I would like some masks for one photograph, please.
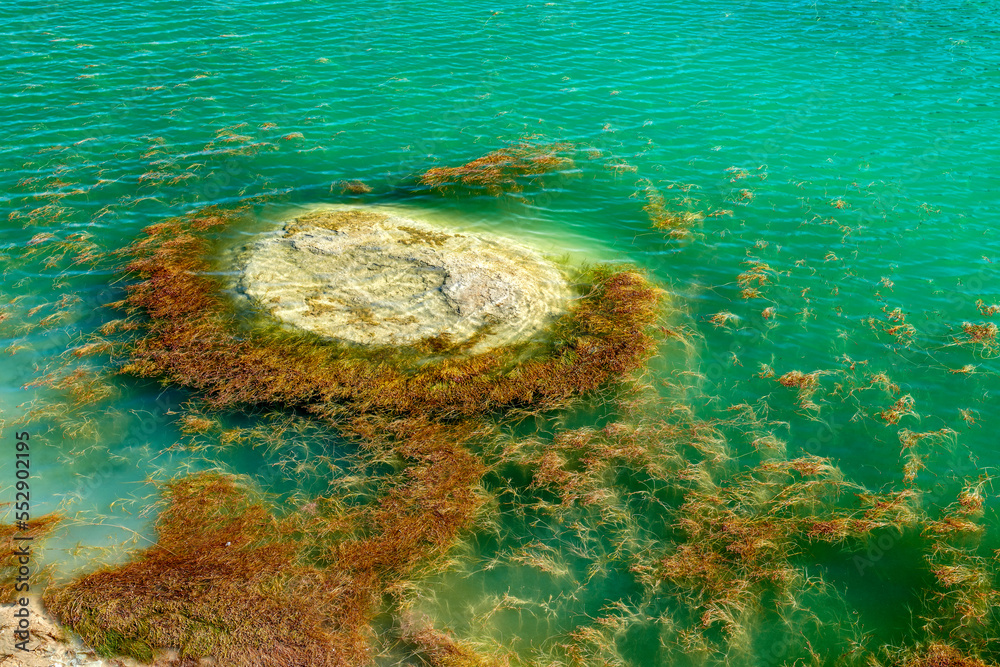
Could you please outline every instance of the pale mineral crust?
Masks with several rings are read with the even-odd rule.
[[[244,292],[280,321],[341,341],[366,346],[417,346],[430,339],[447,340],[452,346],[466,342],[474,352],[533,337],[566,309],[571,293],[561,270],[536,250],[508,238],[481,233],[457,233],[441,225],[415,219],[410,211],[381,207],[320,207],[289,221],[281,232],[264,237],[253,245],[246,255],[241,285]]]

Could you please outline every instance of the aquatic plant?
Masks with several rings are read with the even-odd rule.
[[[641,367],[651,348],[656,299],[652,289],[637,273],[598,269],[587,276],[577,307],[551,330],[551,340],[474,356],[444,336],[422,341],[413,351],[360,350],[247,322],[233,308],[211,274],[212,233],[242,213],[215,209],[157,226],[124,254],[135,282],[121,304],[127,318],[111,324],[80,353],[114,351],[123,371],[194,389],[200,400],[176,425],[198,447],[252,446],[257,438],[278,443],[291,437],[277,424],[272,432],[226,427],[215,408],[301,408],[338,427],[378,471],[363,481],[364,493],[301,495],[281,506],[257,495],[251,485],[222,476],[181,477],[166,486],[159,544],[120,566],[109,567],[54,590],[47,599],[55,612],[105,653],[148,657],[161,648],[178,647],[185,661],[210,656],[227,664],[368,664],[373,650],[373,619],[387,608],[394,617],[420,579],[455,562],[453,546],[469,529],[486,527],[509,540],[476,569],[531,568],[565,587],[567,600],[603,577],[620,597],[583,609],[498,595],[475,620],[522,608],[554,624],[545,648],[552,664],[638,664],[625,653],[642,641],[659,658],[715,663],[780,664],[785,658],[762,659],[755,643],[783,628],[792,633],[786,660],[913,667],[953,665],[979,667],[996,658],[996,563],[982,540],[986,493],[981,482],[967,482],[954,504],[938,511],[937,498],[917,486],[934,450],[953,446],[950,429],[920,433],[891,427],[914,414],[915,400],[884,372],[775,371],[762,363],[760,376],[798,395],[798,407],[815,410],[814,393],[858,401],[872,388],[879,397],[857,414],[882,421],[865,425],[899,439],[902,461],[898,486],[871,491],[844,479],[834,461],[805,454],[776,436],[776,426],[758,421],[751,405],[730,406],[732,420],[698,419],[690,405],[653,400],[663,411],[648,421],[624,403],[611,412],[628,417],[593,428],[544,431],[498,443],[480,416],[517,410],[538,413]],[[833,586],[815,573],[816,559],[861,557],[884,537],[905,535],[928,593],[912,605],[920,624],[892,656],[850,637],[853,625],[823,630],[828,608],[844,603]],[[429,623],[387,632],[409,661],[442,666],[506,664],[465,631]],[[273,603],[292,599],[305,611],[279,620],[298,625],[290,640],[254,627],[254,619],[271,614]],[[736,279],[745,297],[758,296],[782,275],[760,260],[750,260]],[[162,550],[174,543],[171,531],[205,550],[204,569],[188,569]],[[875,330],[902,345],[911,338],[902,309],[888,309]],[[738,329],[747,318],[724,311],[707,319],[723,333]],[[64,384],[53,374],[46,381],[52,390],[87,396],[85,377]],[[188,514],[186,489],[208,507],[205,514]],[[230,609],[223,602],[236,591],[249,591],[247,604]],[[195,487],[221,488],[222,508],[211,508],[214,496]],[[239,536],[222,550],[220,526]],[[844,651],[839,658],[818,655],[820,645]],[[289,460],[288,473],[311,466],[317,463]],[[271,414],[304,419],[298,410],[277,410]],[[288,650],[266,657],[277,641]],[[211,558],[231,569],[212,570]],[[527,527],[514,537],[516,518]]]
[[[872,492],[845,479],[830,459],[804,455],[787,458],[771,427],[757,420],[750,406],[733,406],[734,417],[704,422],[681,405],[668,403],[659,413],[594,428],[560,431],[550,438],[509,439],[496,453],[504,465],[526,466],[530,477],[505,493],[504,531],[512,531],[512,513],[524,518],[523,549],[495,555],[479,568],[532,567],[575,591],[577,586],[600,590],[603,577],[619,585],[623,577],[633,577],[647,593],[607,601],[607,611],[565,629],[552,650],[568,664],[639,664],[621,654],[622,643],[658,628],[657,665],[676,659],[761,664],[770,649],[754,637],[786,626],[795,639],[782,639],[782,656],[807,655],[819,635],[845,652],[843,664],[909,664],[921,651],[911,646],[886,663],[875,662],[879,647],[864,643],[864,630],[844,619],[818,617],[844,603],[834,586],[809,572],[817,554],[836,553],[866,570],[887,540],[894,545],[924,535],[917,548],[928,568],[916,565],[920,575],[933,577],[938,584],[914,611],[928,625],[914,637],[947,642],[960,656],[994,655],[995,641],[985,640],[994,620],[996,562],[974,549],[987,496],[984,480],[967,482],[955,503],[940,512],[907,475],[903,487]],[[954,431],[915,433],[903,429],[899,434],[905,464],[913,452],[953,446]],[[798,373],[787,379],[790,386],[809,385],[808,374]],[[546,606],[526,595],[518,607]],[[744,439],[757,453],[736,449],[736,439]],[[805,623],[816,623],[815,634],[803,636]],[[844,624],[834,632],[821,629],[830,622]],[[849,632],[856,638],[847,658]],[[517,468],[500,468],[516,479]]]
[[[550,340],[468,355],[445,339],[425,344],[436,356],[428,358],[419,351],[363,350],[241,321],[224,295],[224,286],[209,275],[210,233],[247,212],[210,209],[146,229],[146,237],[123,252],[132,283],[119,306],[127,318],[104,326],[102,348],[112,347],[124,373],[159,379],[199,391],[201,408],[301,408],[335,424],[365,452],[389,452],[404,467],[385,481],[375,501],[351,507],[320,496],[303,505],[310,510],[285,516],[243,484],[222,475],[204,474],[175,479],[164,487],[165,508],[157,522],[157,545],[136,554],[124,565],[105,568],[47,592],[46,605],[101,653],[149,660],[158,649],[175,647],[184,659],[211,656],[232,665],[357,665],[368,660],[370,624],[382,598],[406,580],[438,566],[460,532],[471,524],[482,501],[476,489],[485,469],[465,444],[490,428],[464,419],[504,409],[536,410],[555,406],[637,369],[653,350],[659,293],[635,271],[593,268],[573,309],[551,327]],[[432,630],[408,638],[433,665],[491,664]],[[221,430],[216,421],[196,410],[180,416],[179,428],[193,439]],[[78,385],[54,376],[43,381],[54,388],[70,392]],[[220,441],[240,441],[243,437],[222,430]]]
[[[446,426],[419,419],[389,421],[358,417],[350,426],[363,447],[387,446],[411,463],[375,504],[348,510],[334,499],[316,498],[307,511],[284,515],[238,479],[209,472],[175,479],[164,486],[164,509],[157,521],[158,542],[123,565],[107,567],[46,592],[45,605],[100,653],[151,660],[159,649],[176,648],[184,659],[211,656],[229,665],[356,665],[365,663],[369,654],[369,626],[381,597],[402,579],[435,566],[463,528],[470,524],[480,501],[475,489],[484,470],[463,443],[482,432],[470,424]]]
[[[30,544],[33,552],[40,540],[50,533],[61,522],[62,518],[59,514],[48,514],[28,520],[26,528],[18,528],[16,524],[0,524],[0,604],[7,604],[15,601],[19,596],[15,587],[18,567],[18,549],[26,544]],[[32,538],[30,543],[18,541],[15,537]],[[37,577],[33,582],[38,583]]]
[[[573,161],[564,155],[573,148],[569,143],[545,143],[529,137],[456,167],[437,167],[429,169],[421,176],[420,183],[442,191],[457,185],[481,191],[493,196],[499,196],[506,193],[520,193],[523,189],[524,177],[539,176],[550,172],[572,168]]]
[[[338,183],[341,194],[358,195],[367,194],[372,192],[372,187],[361,180],[354,179],[352,180],[343,180]],[[333,185],[331,185],[331,192],[333,188]]]
[[[897,664],[903,667],[992,667],[993,663],[987,663],[977,657],[962,652],[954,647],[944,643],[934,642],[923,648],[910,651],[908,656],[898,658],[893,664]]]
[[[685,198],[677,205],[669,206],[662,192],[649,179],[643,179],[639,182],[643,184],[645,197],[647,201],[643,208],[650,219],[650,223],[654,228],[665,232],[670,238],[679,239],[688,236],[692,228],[704,220],[705,214],[685,208],[691,205],[691,200]]]
[[[729,635],[739,632],[739,618],[745,610],[761,608],[763,596],[799,583],[802,577],[794,560],[812,541],[839,544],[849,540],[861,540],[879,529],[906,524],[907,515],[899,513],[891,499],[864,494],[861,489],[845,481],[829,461],[815,456],[781,461],[767,461],[725,483],[689,490],[674,519],[679,541],[668,549],[651,581],[661,581],[688,605],[703,630],[716,626]],[[837,500],[842,496],[858,498],[858,506],[843,505]]]
[[[740,298],[745,299],[762,298],[763,296],[761,289],[772,284],[772,280],[776,273],[773,268],[763,261],[756,259],[751,259],[743,262],[744,265],[749,267],[737,276],[737,283],[741,289]]]
[[[417,629],[408,629],[403,635],[403,639],[417,648],[420,656],[431,667],[501,667],[511,664],[507,661],[501,661],[478,653],[471,647],[446,633],[428,627]]]
[[[183,658],[211,655],[231,665],[337,664],[328,657],[335,643],[331,632],[323,627],[323,617],[313,612],[316,605],[329,606],[335,593],[326,593],[317,572],[300,563],[301,547],[292,537],[303,526],[294,518],[277,519],[260,499],[256,499],[230,479],[214,475],[199,475],[176,481],[163,490],[167,504],[157,523],[158,543],[124,566],[99,570],[63,587],[46,590],[45,606],[103,655],[121,655],[150,662],[157,647],[176,647]]]
[[[987,356],[991,357],[996,356],[999,344],[997,339],[998,333],[998,326],[992,322],[983,322],[979,323],[963,322],[962,329],[964,336],[956,341],[958,344],[974,346],[982,356]]]
[[[351,411],[454,417],[481,414],[498,409],[552,407],[638,368],[653,350],[652,328],[658,316],[659,292],[635,271],[594,267],[586,277],[585,290],[569,312],[552,326],[550,344],[509,346],[472,356],[450,356],[428,364],[413,355],[385,350],[367,354],[315,338],[276,329],[265,331],[239,326],[218,280],[208,275],[210,243],[204,232],[230,222],[243,211],[208,209],[189,217],[154,225],[146,230],[146,237],[126,250],[128,274],[137,279],[119,305],[144,331],[127,345],[128,358],[121,371],[143,377],[154,377],[202,391],[214,407],[269,405],[305,408],[319,415],[334,416],[346,405]]]

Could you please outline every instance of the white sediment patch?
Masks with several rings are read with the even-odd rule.
[[[560,269],[537,251],[510,239],[483,233],[459,233],[414,217],[410,211],[384,207],[330,207],[317,208],[288,222],[280,233],[267,236],[249,248],[241,282],[242,290],[280,320],[316,333],[358,345],[379,346],[413,345],[440,336],[452,344],[467,342],[474,352],[532,337],[566,309],[571,293]]]
[[[20,605],[5,604],[0,606],[0,665],[11,665],[23,667],[110,667],[111,664],[131,667],[139,664],[132,661],[104,661],[97,657],[95,653],[61,629],[56,621],[48,615],[36,599],[32,599],[30,607],[29,628],[30,637],[25,651],[18,648],[15,642],[14,632],[19,626],[19,619],[15,617],[15,611],[22,609]]]

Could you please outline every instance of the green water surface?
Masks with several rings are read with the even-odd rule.
[[[351,448],[322,429],[287,437],[284,447],[221,446],[209,436],[192,448],[176,420],[190,394],[123,377],[110,382],[115,393],[97,404],[75,408],[60,392],[25,385],[71,361],[100,372],[101,356],[75,362],[66,352],[117,315],[104,306],[124,296],[112,263],[76,263],[52,249],[59,240],[111,253],[134,241],[146,225],[207,206],[273,194],[284,210],[317,202],[360,201],[426,207],[538,246],[555,257],[636,264],[671,294],[670,325],[684,331],[694,347],[665,344],[672,357],[651,360],[647,382],[705,415],[742,403],[760,405],[791,456],[807,453],[829,458],[852,481],[876,491],[902,483],[899,430],[956,432],[929,457],[917,480],[931,507],[950,504],[963,480],[997,473],[998,349],[966,341],[962,324],[996,321],[987,306],[1000,302],[1000,243],[995,235],[1000,167],[1000,3],[984,0],[811,2],[760,0],[615,4],[603,0],[518,3],[280,1],[183,3],[5,2],[0,109],[0,187],[4,214],[0,402],[6,443],[24,427],[33,433],[34,514],[60,509],[75,519],[49,541],[45,561],[62,576],[122,557],[151,538],[153,480],[211,467],[252,476],[261,487],[285,495],[321,493],[350,466]],[[807,554],[803,570],[818,583],[802,588],[798,605],[809,611],[784,625],[764,612],[750,630],[749,650],[698,657],[677,648],[668,599],[648,601],[627,568],[611,563],[595,578],[587,570],[613,549],[613,538],[589,531],[585,546],[571,527],[506,508],[502,475],[489,478],[494,528],[478,530],[457,547],[454,568],[420,585],[418,609],[458,635],[513,649],[526,658],[551,661],[564,637],[615,602],[633,615],[610,653],[593,664],[784,664],[815,659],[792,635],[809,634],[819,661],[832,664],[856,635],[898,645],[923,641],[916,610],[929,576],[919,555],[920,535],[903,535],[865,569],[836,549]],[[459,165],[512,142],[530,139],[571,143],[573,165],[514,196],[440,195],[418,187],[418,176],[431,167]],[[705,215],[689,236],[678,240],[652,227],[643,206],[653,188],[673,207]],[[559,568],[482,564],[535,541],[550,548]],[[822,373],[812,409],[774,379],[792,370]],[[997,547],[996,493],[988,482],[981,552]],[[746,299],[738,278],[757,262],[767,266],[760,294]],[[913,410],[891,425],[878,414],[908,394]],[[551,417],[576,427],[600,423],[598,410]],[[360,200],[344,196],[338,183],[357,178],[374,190]],[[851,392],[882,372],[897,389]],[[0,489],[11,490],[10,460],[0,460]],[[484,613],[506,595],[521,601],[495,614]],[[224,415],[230,426],[255,424],[254,415]],[[299,466],[318,457],[331,464],[321,472]],[[723,311],[736,317],[723,327],[710,319]]]

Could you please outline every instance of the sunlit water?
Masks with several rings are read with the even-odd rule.
[[[113,252],[135,239],[142,228],[167,217],[256,195],[279,195],[284,208],[347,200],[339,182],[358,178],[374,189],[366,201],[442,210],[471,226],[522,239],[556,256],[637,264],[672,293],[674,326],[688,327],[698,347],[693,357],[651,361],[651,383],[695,386],[686,399],[702,412],[765,399],[789,454],[829,456],[848,478],[875,491],[901,482],[899,429],[957,431],[950,447],[931,458],[918,483],[949,503],[961,477],[976,477],[1000,463],[995,419],[998,405],[997,350],[963,343],[963,323],[991,322],[989,305],[999,303],[998,266],[1000,32],[997,2],[665,2],[633,6],[601,2],[510,4],[239,2],[179,6],[175,3],[23,3],[5,9],[0,177],[5,208],[1,406],[8,442],[15,427],[33,433],[34,514],[60,509],[75,520],[48,542],[47,563],[64,574],[117,558],[150,539],[154,480],[212,467],[252,476],[262,488],[284,494],[322,492],[337,471],[302,475],[298,463],[318,454],[336,461],[352,454],[332,433],[291,436],[283,449],[189,442],[176,421],[189,394],[126,379],[112,381],[115,393],[96,407],[71,408],[61,393],[24,386],[67,361],[67,351],[116,315],[104,306],[123,297],[114,271],[58,257],[43,232]],[[639,587],[622,567],[588,580],[591,556],[572,555],[568,530],[498,508],[494,532],[480,530],[457,549],[455,568],[422,586],[418,608],[461,637],[484,638],[530,656],[543,654],[612,600],[659,615],[670,601],[642,607]],[[839,592],[815,597],[819,619],[851,619],[882,641],[906,642],[919,624],[909,613],[926,574],[905,541],[863,573],[833,550],[808,570]],[[419,174],[434,166],[454,166],[531,135],[574,145],[574,166],[512,197],[441,196],[416,187]],[[634,621],[617,646],[627,665],[677,660],[659,647],[669,633],[648,618]],[[691,236],[678,241],[653,228],[643,208],[652,187],[672,206],[706,214]],[[534,541],[549,546],[564,569],[482,564]],[[813,409],[773,378],[793,370],[823,372]],[[767,264],[767,279],[749,299],[738,279],[755,261]],[[913,410],[893,426],[877,414],[907,394]],[[899,389],[851,393],[881,371]],[[996,544],[995,493],[988,493],[986,546]],[[48,411],[26,426],[14,423],[44,401]],[[486,614],[505,594],[524,603]],[[824,651],[836,651],[846,633],[826,635]],[[763,626],[753,631],[773,642],[784,630]],[[566,419],[576,427],[596,418],[589,413]],[[726,311],[735,317],[722,327],[710,319]],[[248,416],[226,415],[233,425],[253,423]],[[80,362],[99,371],[102,357]]]

